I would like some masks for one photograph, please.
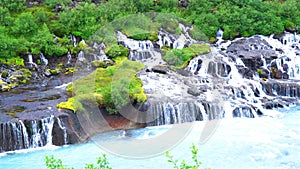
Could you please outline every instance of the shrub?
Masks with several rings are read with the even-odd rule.
[[[173,50],[167,49],[163,49],[165,50],[164,52],[163,59],[169,64],[177,67],[178,68],[184,68],[191,59],[197,55],[205,54],[210,52],[210,49],[208,45],[204,44],[192,44],[190,47],[181,49],[171,49]]]
[[[118,57],[127,57],[129,53],[129,49],[123,46],[124,45],[119,45],[115,44],[110,47],[106,48],[105,53],[110,57],[114,59]]]

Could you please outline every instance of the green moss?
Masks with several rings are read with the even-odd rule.
[[[31,78],[32,74],[32,72],[28,69],[23,68],[19,70],[24,74],[22,75],[26,78],[25,79],[29,80]]]
[[[126,58],[122,57],[116,59],[116,64],[112,66],[105,68],[98,68],[93,72],[84,78],[79,79],[74,82],[68,86],[66,90],[73,95],[72,100],[68,101],[67,103],[63,103],[58,106],[61,108],[66,108],[77,111],[84,110],[82,109],[83,105],[90,104],[95,104],[107,107],[110,113],[116,113],[116,110],[127,104],[131,101],[136,101],[140,103],[146,101],[147,98],[142,87],[142,81],[136,77],[136,72],[144,68],[144,66],[142,63],[131,61]],[[77,104],[72,104],[75,100]]]
[[[206,54],[210,52],[210,47],[206,44],[193,44],[189,46],[189,49],[191,49],[195,55],[199,55]]]
[[[93,60],[95,61],[91,61],[93,62],[91,63],[93,67],[99,68],[97,67],[102,68],[106,68],[107,66],[106,62],[98,60]]]
[[[259,75],[262,75],[263,74],[263,70],[261,69],[257,69],[257,73],[258,71]]]
[[[69,98],[66,102],[62,102],[58,104],[57,103],[57,108],[64,109],[73,110],[71,111],[75,112],[79,109],[81,108],[82,110],[82,106],[80,102],[79,102],[74,98]]]
[[[176,66],[176,68],[180,69],[185,67],[190,60],[197,55],[205,54],[210,52],[210,48],[208,45],[204,44],[192,44],[190,47],[181,49],[171,49],[173,50],[167,49],[162,49],[164,50],[163,54],[163,58],[166,62],[172,66]]]
[[[11,66],[15,65],[18,66],[22,66],[23,68],[24,64],[24,59],[20,57],[8,58],[1,58],[0,56],[0,63],[7,64],[5,65]]]
[[[296,30],[296,27],[294,23],[290,21],[287,21],[285,25],[285,30],[290,31],[292,32]]]

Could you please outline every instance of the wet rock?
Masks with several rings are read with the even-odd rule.
[[[260,78],[269,78],[269,70],[262,67],[256,71],[258,72]]]
[[[46,69],[44,73],[45,76],[50,77],[51,75],[50,69]]]
[[[197,87],[190,87],[189,89],[188,87],[187,93],[194,96],[198,96],[202,93],[201,92]]]
[[[288,73],[283,73],[282,75],[282,79],[289,79],[289,77]]]
[[[282,71],[277,69],[278,68],[272,67],[271,70],[271,78],[276,79],[282,79]]]
[[[176,70],[177,73],[183,76],[190,77],[188,76],[192,76],[192,73],[190,71],[183,69],[180,69]]]
[[[165,65],[157,65],[153,67],[152,70],[154,72],[163,74],[167,74],[168,67]]]
[[[180,7],[187,8],[189,4],[189,1],[187,0],[179,0],[178,3],[178,7]]]
[[[239,58],[244,62],[245,66],[254,71],[255,71],[261,67],[264,63],[264,61],[268,64],[274,59],[278,58],[278,57],[275,50],[267,43],[267,41],[258,36],[254,36],[250,38],[245,38],[238,40],[234,42],[230,45],[229,46],[226,52],[227,55],[232,58]]]

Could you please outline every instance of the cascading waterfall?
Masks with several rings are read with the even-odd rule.
[[[204,111],[203,113],[203,108],[198,105],[195,103],[182,103],[174,104],[169,102],[167,103],[158,103],[154,105],[151,106],[148,111],[148,114],[154,117],[150,117],[155,120],[146,124],[149,126],[156,126],[170,124],[175,124],[189,122],[198,121],[203,120],[203,117],[206,116]]]
[[[33,64],[34,64],[32,54],[29,53],[28,56],[28,63]]]
[[[119,41],[119,43],[121,43],[126,47],[130,49],[129,57],[127,57],[131,60],[137,61],[141,61],[152,57],[154,54],[153,55],[154,49],[153,51],[154,47],[151,41],[149,40],[147,40],[143,41],[130,39],[120,32],[117,32],[117,36]]]
[[[93,47],[96,51],[97,52],[93,53],[90,54],[94,56],[94,60],[98,60],[103,61],[109,60],[105,53],[106,46],[102,41],[99,45],[97,42],[94,42]]]
[[[40,58],[42,63],[46,66],[48,65],[48,61],[43,54],[44,53],[40,53]]]
[[[299,58],[300,50],[300,36],[296,34],[293,34],[288,32],[284,32],[284,36],[283,34],[279,39],[274,39],[274,34],[269,37],[264,36],[260,36],[261,38],[265,40],[271,45],[273,49],[277,49],[275,50],[276,54],[279,56],[276,60],[275,58],[269,65],[266,66],[276,65],[277,69],[283,72],[285,72],[289,75],[289,79],[300,79],[300,56]]]
[[[53,128],[55,124],[55,119],[57,119],[59,128],[64,132],[64,144],[67,144],[67,134],[66,129],[63,125],[59,118],[52,116],[38,120],[24,121],[20,120],[15,122],[8,122],[0,124],[0,152],[17,150],[24,149],[41,147],[46,146],[52,146],[52,140]]]
[[[33,57],[31,53],[29,53],[28,56],[28,63],[30,66],[34,66],[36,69],[38,67],[36,63],[33,62]]]
[[[83,51],[81,51],[78,53],[77,60],[82,62],[82,61],[86,60],[85,57],[85,55]]]
[[[71,53],[72,52],[68,51],[67,55],[68,61],[67,59],[67,64],[69,64],[72,58]]]
[[[66,128],[63,124],[63,122],[59,119],[61,118],[57,118],[58,124],[59,127],[61,127],[59,128],[63,130],[64,142],[65,145],[68,144],[67,139],[67,132]]]
[[[72,43],[75,48],[77,45],[77,41],[75,36],[71,34],[70,35],[71,43]]]

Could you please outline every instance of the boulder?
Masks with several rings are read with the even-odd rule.
[[[188,87],[187,93],[194,96],[198,96],[202,93],[201,92],[197,87],[190,87],[189,89]]]
[[[157,65],[153,67],[152,66],[152,71],[157,73],[166,74],[167,74],[168,67],[165,65]]]

